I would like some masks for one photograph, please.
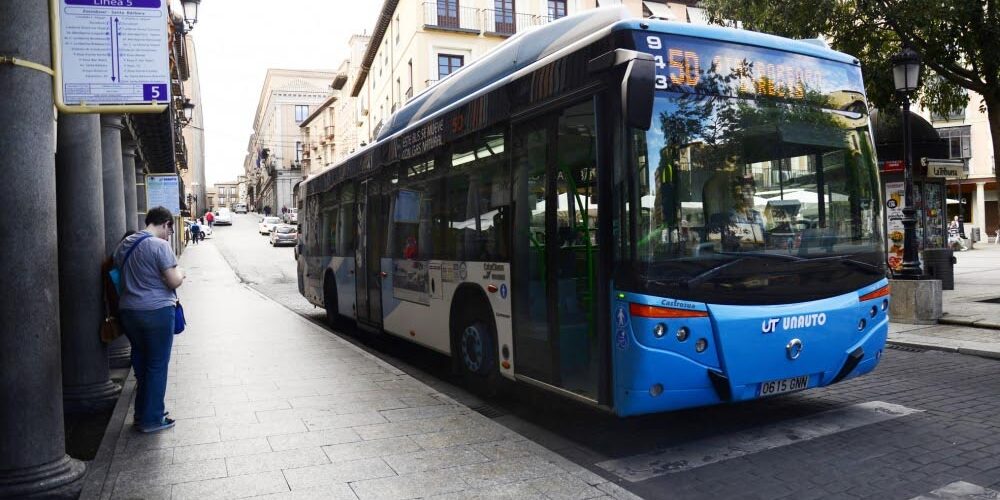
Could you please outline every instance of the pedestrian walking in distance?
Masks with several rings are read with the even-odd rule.
[[[194,221],[191,226],[191,232],[192,240],[194,244],[198,244],[200,238],[201,228],[197,221]]]
[[[204,217],[209,227],[214,227],[214,215],[211,211],[207,211]]]
[[[174,333],[175,308],[177,303],[176,289],[181,285],[184,279],[168,239],[173,231],[172,215],[168,209],[159,206],[149,210],[145,218],[146,228],[124,239],[113,253],[115,264],[121,270],[123,289],[119,303],[119,313],[122,326],[131,343],[131,359],[137,382],[134,421],[135,428],[141,432],[155,432],[173,427],[174,421],[166,417],[164,398],[167,385],[167,373]]]

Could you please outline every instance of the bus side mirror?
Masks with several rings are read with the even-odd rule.
[[[617,68],[624,68],[621,84],[621,108],[625,124],[629,127],[648,131],[651,125],[653,104],[655,88],[655,64],[653,56],[647,53],[623,49],[615,49],[593,59],[588,64],[588,71],[592,73],[605,71]]]
[[[626,69],[622,85],[622,108],[626,125],[631,128],[649,130],[652,118],[655,87],[655,66],[652,57],[647,54],[641,54],[649,58],[637,58],[630,61]]]

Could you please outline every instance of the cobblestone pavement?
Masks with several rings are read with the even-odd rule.
[[[659,415],[620,419],[522,387],[483,402],[468,394],[449,377],[440,356],[392,339],[361,343],[361,335],[338,333],[337,338],[346,339],[434,388],[435,393],[477,410],[481,418],[502,425],[509,439],[527,439],[609,481],[645,498],[981,498],[1000,488],[1000,362],[976,356],[901,347],[887,349],[881,365],[873,374],[828,388],[743,404],[697,409]],[[250,286],[309,319],[318,320],[322,315],[297,295],[291,249],[271,249],[239,220],[229,233],[219,231],[214,242]],[[520,489],[495,489],[490,494],[518,496]],[[618,466],[644,464],[646,473]],[[674,465],[676,457],[688,458],[688,464]],[[587,498],[585,493],[568,497]]]

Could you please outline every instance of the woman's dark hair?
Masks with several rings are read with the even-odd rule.
[[[160,225],[172,221],[172,214],[168,209],[162,206],[159,206],[149,209],[145,218],[145,225]]]

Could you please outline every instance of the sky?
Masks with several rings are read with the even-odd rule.
[[[252,130],[255,112],[267,68],[335,70],[348,55],[347,43],[352,33],[371,32],[382,1],[378,0],[205,0],[200,5],[198,21],[192,34],[196,47],[201,83],[206,155],[206,183],[211,186],[218,182],[234,181],[242,173],[247,143]]]

